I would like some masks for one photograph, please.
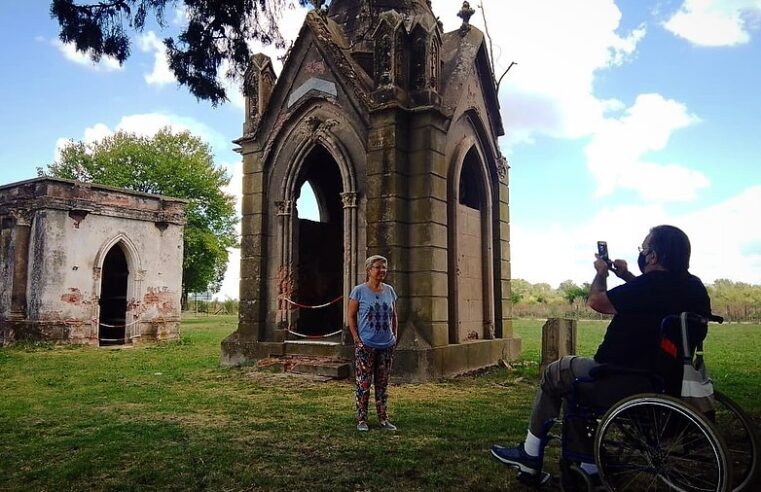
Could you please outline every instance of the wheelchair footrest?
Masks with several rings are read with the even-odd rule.
[[[525,485],[532,487],[539,487],[543,486],[547,484],[551,481],[552,477],[548,472],[541,471],[540,473],[536,474],[531,474],[523,472],[518,472],[517,479],[518,477],[518,481]]]

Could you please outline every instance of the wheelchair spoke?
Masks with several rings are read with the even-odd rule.
[[[625,400],[610,410],[599,426],[595,442],[595,452],[601,474],[606,485],[612,490],[675,490],[687,492],[705,492],[722,490],[727,481],[726,458],[721,449],[721,445],[704,419],[676,399],[660,396],[642,396]]]

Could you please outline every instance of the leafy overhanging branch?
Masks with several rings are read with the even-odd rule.
[[[229,69],[225,76],[242,76],[252,55],[249,45],[255,41],[284,48],[285,43],[278,27],[278,21],[284,10],[298,4],[305,6],[310,0],[105,0],[94,3],[79,4],[73,0],[52,0],[50,11],[61,27],[59,38],[63,43],[73,43],[76,50],[88,54],[96,63],[103,55],[112,57],[122,64],[130,57],[130,29],[141,33],[151,12],[160,27],[165,27],[164,15],[167,7],[183,6],[188,20],[187,26],[175,37],[165,38],[170,68],[179,83],[186,86],[198,99],[207,100],[215,106],[227,100],[227,94],[218,76],[223,62],[229,62]]]

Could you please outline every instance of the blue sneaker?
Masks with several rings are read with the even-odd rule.
[[[542,458],[531,456],[526,453],[522,444],[516,447],[506,447],[498,445],[492,446],[491,451],[492,455],[504,464],[518,468],[520,472],[530,475],[536,475],[540,473],[542,468]]]

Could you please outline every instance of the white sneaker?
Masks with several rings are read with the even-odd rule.
[[[369,430],[369,427],[367,423],[368,422],[362,421],[357,424],[357,430],[361,432],[365,432]]]
[[[389,421],[385,420],[380,423],[380,427],[385,430],[392,431],[396,431],[397,427]]]

